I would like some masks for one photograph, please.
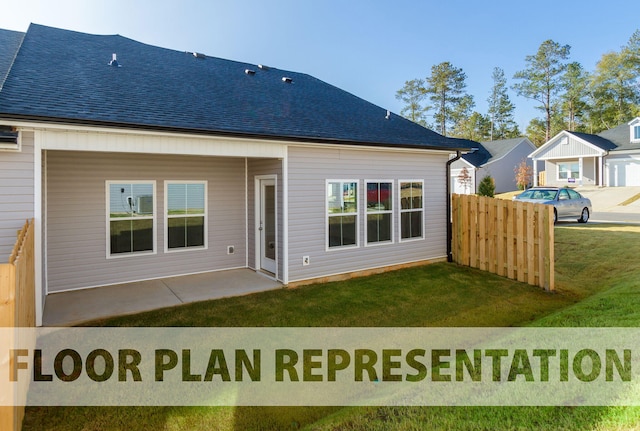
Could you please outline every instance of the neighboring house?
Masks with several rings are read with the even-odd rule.
[[[287,284],[447,258],[447,166],[451,154],[470,149],[469,141],[447,138],[308,75],[151,46],[119,36],[98,36],[31,24],[26,33],[2,32],[0,42],[4,80],[0,93],[0,125],[4,134],[0,156],[0,260],[5,260],[25,219],[35,217],[37,320],[40,325],[46,295],[64,291],[233,268],[252,268]]]
[[[517,190],[517,186],[515,178],[515,168],[524,160],[531,166],[528,156],[536,147],[527,137],[500,140],[478,143],[475,146],[478,150],[462,155],[462,157],[451,165],[451,189],[454,193],[463,194],[470,194],[477,193],[478,187],[482,179],[488,175],[494,179],[497,193],[507,192]],[[470,176],[468,184],[460,181],[459,176],[465,166]]]
[[[545,181],[546,185],[565,185],[569,184],[582,185],[611,186],[640,186],[640,116],[627,123],[597,134],[591,134],[565,131],[561,132],[528,156],[535,161],[544,161]],[[537,171],[534,176],[537,186],[538,178]]]

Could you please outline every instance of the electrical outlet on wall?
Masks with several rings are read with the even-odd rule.
[[[308,256],[303,256],[303,266],[308,266],[310,263],[310,257]]]
[[[227,254],[232,255],[230,254],[234,254],[235,250],[235,247],[231,245],[227,247]]]

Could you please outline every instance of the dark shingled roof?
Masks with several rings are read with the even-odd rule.
[[[0,115],[13,118],[125,127],[135,127],[276,139],[447,149],[468,149],[469,141],[447,138],[394,114],[386,118],[386,110],[306,74],[272,68],[264,71],[255,65],[212,57],[198,58],[192,54],[148,45],[118,35],[104,36],[81,33],[32,24],[29,28],[0,94]],[[108,65],[113,53],[117,54],[118,67]],[[284,82],[283,77],[291,78],[291,82]],[[256,73],[244,73],[248,69]]]
[[[615,150],[619,151],[636,149],[640,149],[640,143],[636,142],[632,144],[631,139],[630,128],[629,123],[625,123],[612,129],[607,130],[598,134],[603,138],[611,142],[617,146]]]
[[[572,132],[567,132],[594,145],[603,150],[607,151],[612,150],[616,148],[616,144],[613,143],[607,139],[602,137],[602,136],[584,133],[571,131]],[[628,134],[628,125],[627,127],[627,136]]]
[[[501,158],[508,153],[517,145],[525,139],[523,136],[518,138],[508,139],[475,143],[475,147],[479,149],[473,153],[465,154],[462,156],[465,160],[474,166],[479,167],[493,160]]]
[[[0,29],[0,89],[1,89],[14,60],[25,34],[21,32]]]

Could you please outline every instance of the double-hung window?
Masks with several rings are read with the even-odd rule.
[[[558,180],[579,179],[579,162],[562,162],[557,164],[558,170]]]
[[[366,198],[366,232],[367,244],[373,244],[389,242],[393,242],[393,194],[392,192],[393,186],[391,181],[367,181],[366,184],[367,193]]]
[[[632,141],[635,142],[640,141],[640,125],[634,125],[632,129]]]
[[[112,257],[128,255],[136,253],[155,253],[155,181],[106,181],[108,221],[108,244],[107,257]]]
[[[195,248],[207,248],[207,183],[202,181],[165,181],[166,221],[165,250],[174,251]]]
[[[358,246],[358,182],[349,180],[329,180],[327,183],[327,244],[328,248],[354,246]]]
[[[417,180],[415,181],[400,181],[399,193],[400,201],[400,224],[401,240],[416,239],[423,238],[424,210],[423,203],[423,181]]]

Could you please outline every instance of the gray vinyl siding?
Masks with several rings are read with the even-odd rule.
[[[526,143],[526,140],[524,140],[501,158],[485,165],[480,168],[477,173],[477,185],[488,174],[494,179],[496,188],[495,192],[500,193],[518,190],[515,178],[515,169],[523,159],[526,160],[527,165],[532,167],[532,160],[527,157],[534,149]]]
[[[277,264],[278,278],[282,279],[284,273],[283,268],[284,245],[283,234],[284,230],[283,217],[284,210],[283,205],[284,200],[283,190],[282,160],[273,159],[248,159],[247,164],[247,172],[248,182],[247,186],[248,204],[247,224],[248,238],[248,266],[253,269],[256,269],[256,252],[255,241],[257,236],[255,221],[256,214],[255,201],[255,180],[257,176],[272,175],[277,175],[276,192],[277,206],[277,229],[278,233],[277,242]]]
[[[47,258],[48,292],[96,286],[245,266],[246,247],[244,158],[227,158],[57,151],[47,151],[47,236],[46,240]],[[106,191],[105,185],[105,181],[156,180],[156,255],[133,255],[107,259]],[[164,180],[208,181],[208,248],[164,253],[165,230],[164,215]],[[226,248],[230,245],[235,246],[235,253],[228,256]]]
[[[549,146],[546,150],[536,156],[536,158],[542,159],[565,158],[570,158],[568,157],[576,158],[582,156],[599,156],[603,151],[594,148],[586,145],[572,136],[568,136],[566,143],[562,143],[564,136],[560,136],[553,145]]]
[[[0,264],[8,260],[17,238],[17,233],[24,224],[26,220],[34,217],[34,134],[30,132],[21,132],[21,152],[7,151],[0,151]]]
[[[446,255],[446,165],[449,155],[445,153],[441,154],[414,152],[368,151],[332,148],[308,148],[291,146],[288,151],[289,217],[289,282],[442,257]],[[326,249],[326,180],[358,180],[359,208],[359,247]],[[365,246],[365,180],[393,180],[394,207],[394,243]],[[424,239],[399,242],[398,180],[417,180],[424,179]],[[311,265],[303,266],[303,256],[309,256]]]

